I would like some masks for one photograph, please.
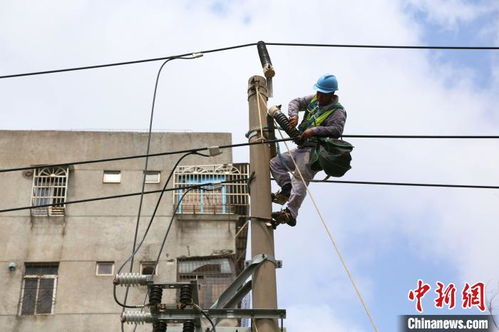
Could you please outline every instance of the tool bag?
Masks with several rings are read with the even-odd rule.
[[[352,159],[350,154],[354,147],[354,146],[343,140],[326,138],[328,139],[319,138],[317,141],[317,145],[311,150],[310,161],[310,166],[313,171],[319,171],[323,170],[328,176],[337,177],[343,176],[351,167],[350,163]]]

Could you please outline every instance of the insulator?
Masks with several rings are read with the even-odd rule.
[[[269,54],[265,44],[262,40],[257,43],[257,48],[259,55],[262,67],[264,71],[264,74],[266,78],[271,78],[276,75],[275,74]]]
[[[281,105],[276,105],[278,106],[273,106],[268,110],[268,114],[275,119],[275,120],[296,144],[300,145],[304,142],[300,139],[301,133],[294,127],[290,125],[288,118],[280,111]]]
[[[192,286],[190,285],[185,285],[180,288],[180,302],[184,307],[187,305],[191,304],[193,299],[192,298]]]
[[[144,275],[137,273],[124,273],[120,274],[116,274],[113,283],[116,285],[127,285],[131,286],[140,285],[145,285],[149,283],[151,281],[152,277],[151,275]]]
[[[152,285],[150,288],[149,295],[149,304],[154,305],[160,304],[161,303],[163,288],[160,286],[156,285]]]
[[[123,323],[134,324],[138,324],[149,323],[153,322],[153,318],[151,313],[138,311],[124,311],[121,316],[121,320]]]
[[[189,320],[184,322],[182,332],[194,332],[195,330],[195,326],[193,321],[192,321]]]
[[[167,322],[165,321],[155,321],[157,322],[153,322],[153,332],[166,332],[167,328]]]

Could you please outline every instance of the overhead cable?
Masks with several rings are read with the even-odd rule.
[[[118,66],[129,65],[151,62],[168,60],[170,59],[188,56],[192,56],[199,53],[205,54],[210,53],[225,51],[256,45],[256,43],[251,43],[249,44],[244,44],[220,48],[201,51],[199,52],[191,52],[182,54],[159,57],[128,61],[94,65],[75,67],[42,71],[34,72],[23,73],[0,76],[0,79],[13,78],[19,77],[30,76],[59,73],[75,71],[95,69]]]
[[[54,203],[44,204],[29,206],[18,207],[14,208],[2,209],[1,208],[0,213],[11,212],[16,211],[55,206],[75,204],[82,203],[105,200],[137,196],[142,194],[142,192],[136,192],[132,193],[98,197],[84,199]],[[226,184],[241,182],[246,182],[251,178],[245,178],[205,183],[188,186],[177,187],[175,188],[170,188],[163,190],[162,189],[149,191],[144,191],[144,194],[150,194],[161,193],[165,191],[185,190],[191,188],[200,188],[204,186],[210,186],[227,183]]]
[[[404,186],[427,187],[455,188],[476,189],[499,189],[499,186],[481,185],[475,185],[453,184],[447,184],[425,183],[417,183],[395,182],[384,182],[362,181],[355,181],[333,180],[313,180],[310,182],[319,183],[327,183],[350,184],[373,185],[396,186]]]
[[[0,76],[0,79],[15,78],[20,77],[59,73],[75,71],[95,69],[127,65],[131,65],[150,62],[166,60],[172,58],[192,55],[196,53],[203,53],[203,54],[220,52],[258,45],[255,43],[251,43],[243,44],[208,50],[191,52],[182,54],[160,57],[120,62],[67,68],[42,71],[13,74]],[[425,49],[448,50],[499,50],[499,47],[493,46],[435,46],[413,45],[380,45],[358,44],[327,44],[305,43],[289,43],[269,42],[265,45],[275,46],[296,47],[317,47],[340,48],[352,48],[375,49]]]
[[[499,186],[481,185],[448,184],[424,183],[391,182],[356,181],[332,180],[313,180],[310,182],[319,183],[355,184],[364,185],[400,186],[429,187],[454,188],[473,189],[491,189],[495,190],[499,189]],[[141,195],[141,192],[130,193],[117,195],[97,197],[85,199],[69,201],[62,203],[56,203],[19,207],[15,208],[1,209],[0,213],[46,207],[61,205],[66,205],[113,199],[123,198]],[[226,181],[222,182],[208,183],[195,186],[201,186],[237,182],[247,181],[248,177],[243,179]],[[165,189],[164,191],[170,191],[181,190],[191,188],[188,186],[186,187],[182,187]],[[163,190],[154,190],[150,191],[145,191],[144,194],[154,194],[163,192]]]
[[[204,151],[208,151],[214,147],[212,146],[208,147],[203,147],[190,149],[171,151],[156,153],[134,155],[118,157],[99,159],[90,160],[59,163],[18,167],[14,168],[0,169],[0,173],[28,170],[38,169],[50,167],[70,166],[95,163],[99,163],[116,161],[123,160],[136,159],[150,157],[154,157],[178,154],[185,153],[192,153]],[[216,146],[220,149],[223,149],[253,145],[262,144],[268,144],[290,140],[292,140],[289,138],[281,140],[270,140],[262,142],[262,141],[247,143],[243,143],[224,145]]]
[[[189,57],[180,57],[170,58],[164,61],[158,70],[156,77],[151,107],[149,124],[146,148],[146,155],[143,173],[142,185],[141,189],[141,193],[139,201],[138,211],[136,221],[136,226],[134,232],[132,251],[132,254],[130,262],[129,272],[132,273],[134,264],[134,255],[135,249],[137,244],[138,234],[143,204],[144,193],[145,189],[148,167],[150,149],[151,143],[152,131],[157,92],[160,77],[163,69],[167,63],[173,60],[191,60],[195,59],[199,57],[199,55],[193,55]],[[127,286],[124,299],[124,304],[126,305],[128,297],[129,291],[130,286]],[[184,157],[182,157],[177,163],[174,168],[175,169],[178,164]],[[173,173],[173,169],[170,173],[169,180]],[[163,191],[158,199],[161,200],[163,193]],[[168,181],[165,185],[165,188],[168,183]],[[153,215],[151,222],[154,217]],[[187,156],[187,154],[183,156]]]
[[[0,173],[38,169],[49,167],[55,167],[77,165],[108,162],[123,160],[137,159],[141,158],[162,156],[185,153],[194,152],[206,151],[210,149],[210,147],[201,147],[199,148],[188,149],[182,150],[170,151],[155,153],[134,155],[99,159],[59,163],[31,166],[26,166],[11,168],[0,169]],[[495,135],[469,135],[465,136],[459,135],[343,135],[344,138],[352,138],[393,139],[499,139],[499,136]],[[292,138],[286,138],[284,139],[279,139],[263,141],[257,141],[248,143],[241,143],[217,146],[218,148],[223,149],[261,144],[268,144],[292,140]]]
[[[450,50],[499,50],[499,47],[493,46],[442,46],[420,45],[386,45],[364,44],[332,44],[310,43],[286,43],[270,42],[266,42],[266,45],[275,46],[300,47],[316,47],[339,48],[353,48],[376,49],[427,49]]]

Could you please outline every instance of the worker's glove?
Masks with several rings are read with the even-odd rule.
[[[292,116],[289,118],[289,122],[293,129],[294,128],[297,126],[298,122],[298,116]]]
[[[313,136],[314,134],[312,128],[309,128],[307,129],[301,134],[300,139],[303,141]]]

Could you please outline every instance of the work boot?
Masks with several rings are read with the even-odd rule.
[[[293,228],[296,224],[296,220],[292,215],[288,208],[285,208],[284,210],[273,212],[271,216],[272,216],[273,221],[274,221],[272,225],[275,229],[277,225],[282,224],[287,224]]]
[[[292,185],[289,183],[282,187],[280,191],[271,194],[272,202],[277,204],[284,205],[289,199],[291,193]]]

